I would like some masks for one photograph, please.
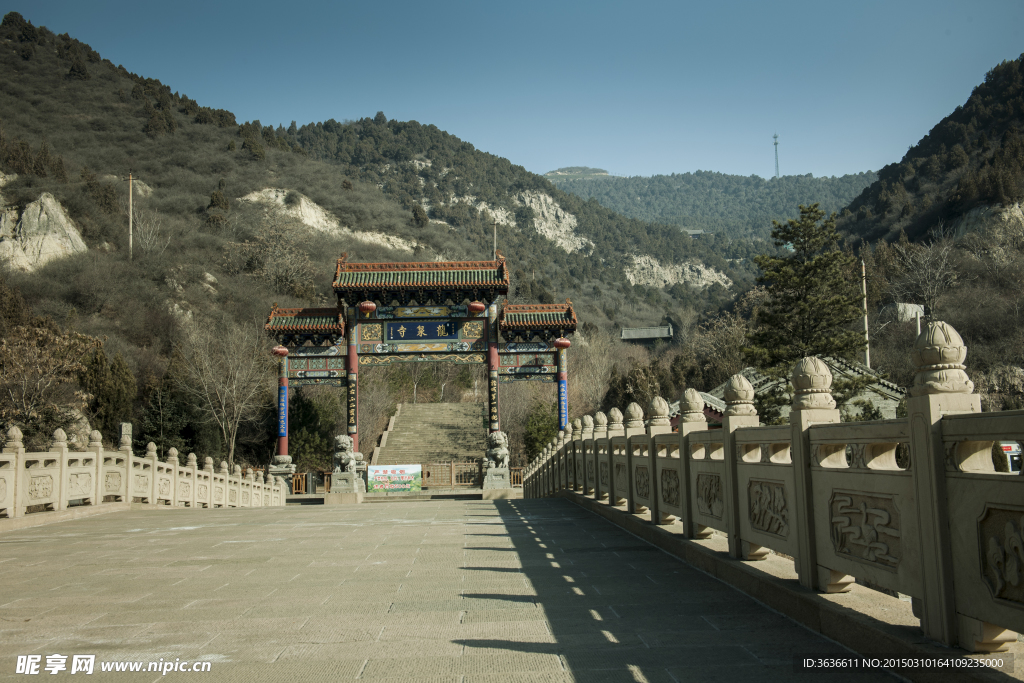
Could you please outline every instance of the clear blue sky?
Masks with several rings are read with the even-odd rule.
[[[600,166],[617,175],[644,175],[701,170],[768,177],[774,173],[772,134],[778,132],[782,174],[838,175],[878,168],[897,160],[935,124],[965,100],[991,67],[1024,51],[1024,4],[1021,0],[784,2],[608,2],[604,1],[430,2],[229,2],[182,0],[134,3],[80,0],[24,0],[6,3],[33,23],[87,42],[104,57],[143,76],[155,78],[204,105],[232,110],[240,121],[258,119],[265,124],[355,119],[383,111],[390,118],[433,124],[482,149],[539,173],[570,165]]]

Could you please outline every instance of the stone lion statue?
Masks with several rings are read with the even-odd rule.
[[[505,468],[509,467],[510,452],[508,448],[508,437],[504,432],[498,431],[488,435],[486,456],[488,468],[496,467]]]
[[[335,436],[335,451],[333,455],[334,473],[353,472],[356,470],[356,463],[364,458],[362,454],[353,451],[354,442],[351,437],[343,434]]]

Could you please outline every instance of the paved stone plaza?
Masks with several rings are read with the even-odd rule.
[[[96,671],[88,680],[168,680],[181,677],[226,681],[531,681],[646,681],[821,680],[821,674],[794,674],[793,653],[848,654],[845,650],[565,500],[407,502],[334,507],[294,506],[282,509],[138,510],[12,532],[0,537],[0,680],[33,680],[15,673],[17,655],[67,655],[69,676],[72,654],[96,654]],[[211,673],[101,673],[100,661],[149,661],[211,661]],[[879,680],[879,671],[829,676],[830,681]]]

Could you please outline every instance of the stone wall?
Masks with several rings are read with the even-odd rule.
[[[830,393],[832,377],[827,365],[816,358],[804,358],[793,369],[794,396],[789,426],[761,426],[753,405],[754,389],[743,375],[733,376],[725,390],[726,410],[721,429],[708,429],[700,393],[688,388],[680,401],[681,417],[677,433],[668,426],[668,403],[656,397],[645,413],[637,404],[579,419],[551,442],[525,473],[524,496],[541,497],[569,489],[657,524],[680,524],[687,538],[702,539],[716,531],[728,537],[729,555],[736,560],[759,561],[773,551],[793,558],[801,586],[826,593],[846,593],[854,581],[910,596],[925,637],[973,652],[1002,651],[1024,628],[1024,476],[995,472],[990,454],[994,441],[1024,439],[1024,411],[981,413],[979,398],[963,370],[966,349],[958,333],[946,323],[932,322],[918,338],[911,353],[918,372],[908,397],[908,418],[843,424]]]

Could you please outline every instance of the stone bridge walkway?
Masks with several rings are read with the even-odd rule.
[[[131,511],[0,535],[0,680],[37,680],[15,674],[17,655],[41,655],[42,680],[58,680],[43,669],[48,654],[68,655],[66,677],[74,654],[96,654],[95,674],[84,680],[153,681],[180,679],[219,681],[437,681],[476,682],[821,680],[821,674],[794,673],[793,654],[850,654],[845,650],[566,501],[551,500],[410,502],[328,508],[311,506],[270,509]],[[102,673],[101,661],[149,661],[210,661],[210,674]],[[829,675],[830,682],[884,679],[879,671]]]

